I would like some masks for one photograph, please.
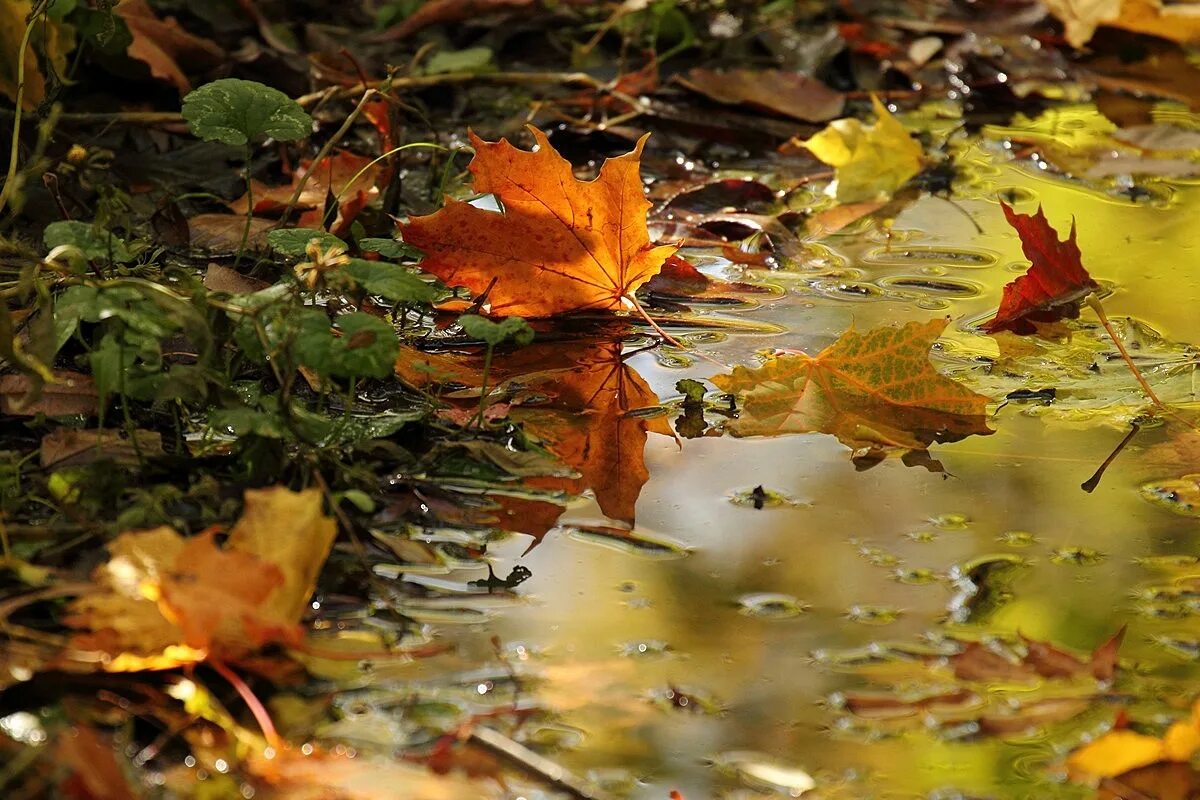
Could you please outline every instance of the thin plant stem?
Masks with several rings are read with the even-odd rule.
[[[247,192],[247,206],[246,219],[240,244],[234,263],[235,270],[240,262],[248,245],[253,219],[254,204],[251,174],[253,151],[251,143],[247,140],[245,159],[244,175]]]
[[[494,344],[488,343],[486,348],[484,364],[481,382],[479,406],[476,417],[476,422],[479,427],[482,427],[485,417],[486,407],[488,395],[488,380],[494,352]]]
[[[26,56],[38,12],[32,12],[27,20],[26,28],[17,53],[17,90],[15,102],[16,113],[14,117],[9,165],[4,185],[0,190],[0,213],[3,211],[15,191],[19,159],[19,140],[23,114],[19,112],[23,104],[25,87],[25,66]]]
[[[300,197],[313,171],[328,155],[336,144],[347,134],[364,110],[366,103],[377,95],[378,91],[373,88],[367,88],[356,106],[333,136],[325,143],[312,160],[309,167],[301,177],[296,186],[280,219],[279,225],[286,224]]]
[[[1100,302],[1094,294],[1090,294],[1087,299],[1088,306],[1094,311],[1128,367],[1146,395],[1157,408],[1166,409],[1166,404],[1162,402],[1154,392],[1140,370],[1133,361],[1120,338],[1111,324]]]
[[[652,318],[648,314],[638,300],[634,297],[627,295],[626,299],[630,300],[641,316],[664,341],[682,350],[692,350],[688,346],[683,344],[671,336]],[[700,358],[723,368],[727,368],[727,365],[700,352],[694,352]]]
[[[268,746],[274,749],[276,753],[281,753],[284,745],[265,706],[257,697],[243,679],[234,672],[220,660],[210,658],[207,663],[231,685],[246,704],[262,731]]]

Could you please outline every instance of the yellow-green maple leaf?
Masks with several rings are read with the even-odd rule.
[[[840,203],[854,203],[886,199],[920,171],[922,166],[922,148],[878,99],[872,94],[872,104],[878,120],[872,125],[866,125],[854,118],[836,120],[803,143],[814,156],[835,169],[835,182],[830,185]]]

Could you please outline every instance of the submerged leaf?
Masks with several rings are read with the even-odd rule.
[[[852,329],[816,356],[785,354],[774,356],[759,368],[738,367],[731,373],[709,379],[723,390],[741,396],[742,414],[728,427],[735,436],[753,436],[811,432],[830,433],[852,449],[922,451],[935,441],[950,441],[971,435],[991,433],[985,418],[987,398],[938,373],[929,359],[930,349],[948,323],[944,320],[909,324],[902,327],[882,327],[860,334]]]
[[[594,181],[576,180],[570,164],[556,152],[543,132],[530,128],[539,148],[532,152],[519,150],[506,141],[486,142],[471,133],[476,154],[470,165],[476,192],[495,194],[504,209],[499,214],[450,198],[436,214],[415,218],[400,226],[405,242],[424,251],[421,267],[450,286],[463,285],[479,296],[485,292],[492,315],[541,317],[581,310],[616,310],[629,308],[633,292],[657,273],[676,246],[651,246],[645,216],[650,206],[638,175],[644,136],[630,154],[607,160]]]

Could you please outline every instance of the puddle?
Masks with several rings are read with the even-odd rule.
[[[1008,356],[973,327],[995,309],[1002,288],[1026,262],[994,199],[1037,200],[1060,231],[1074,215],[1086,267],[1113,292],[1104,302],[1109,315],[1140,343],[1136,356],[1166,382],[1176,402],[1190,396],[1195,349],[1174,343],[1200,341],[1198,261],[1194,233],[1200,186],[1147,180],[1144,193],[1119,193],[1119,183],[1069,180],[998,143],[1047,135],[1091,141],[1096,117],[1088,108],[1069,108],[1017,128],[990,129],[961,147],[958,208],[926,195],[897,214],[889,237],[856,226],[811,246],[785,270],[736,269],[716,254],[697,259],[707,273],[773,287],[731,305],[699,305],[669,317],[669,328],[699,351],[641,351],[622,362],[623,378],[643,381],[672,410],[625,408],[615,425],[640,425],[648,475],[637,497],[633,530],[606,521],[591,493],[571,502],[564,517],[536,538],[473,528],[429,527],[411,537],[430,548],[426,565],[393,571],[428,594],[403,601],[403,611],[430,627],[454,651],[386,674],[410,691],[441,674],[491,669],[486,697],[538,707],[539,718],[522,735],[568,769],[621,798],[663,800],[675,789],[688,798],[1084,798],[1088,789],[1064,782],[1063,754],[1111,721],[1113,707],[1087,681],[1053,678],[995,692],[959,681],[947,668],[964,648],[982,647],[1017,665],[1030,642],[1052,642],[1082,657],[1127,624],[1116,691],[1124,697],[1175,691],[1200,677],[1200,640],[1179,622],[1200,615],[1200,493],[1187,471],[1163,465],[1164,429],[1144,428],[1090,493],[1080,489],[1121,439],[1140,400],[1128,375],[1105,360],[1109,345],[1101,334],[1080,328],[1060,364],[1036,349]],[[741,439],[718,435],[729,403],[710,387],[699,416],[680,401],[679,379],[704,379],[720,370],[703,356],[728,364],[751,364],[761,349],[820,350],[852,324],[858,329],[945,317],[952,318],[936,357],[940,367],[1007,405],[992,410],[995,433],[932,447],[944,473],[888,460],[861,471],[834,437],[815,434]],[[748,192],[764,209],[776,198],[757,184],[730,182],[676,201],[704,211]],[[454,547],[486,547],[499,583],[489,584],[454,558]],[[687,439],[645,435],[677,417]],[[524,568],[519,585],[500,585],[516,564]],[[582,474],[595,467],[595,453],[571,465]],[[1106,380],[1103,401],[1087,393],[1095,380]],[[380,546],[412,558],[382,532]],[[1115,408],[1111,398],[1118,381],[1128,393]]]

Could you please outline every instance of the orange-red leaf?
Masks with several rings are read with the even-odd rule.
[[[1035,332],[1034,322],[1050,322],[1078,316],[1080,301],[1100,287],[1082,266],[1074,220],[1067,240],[1059,241],[1057,232],[1048,222],[1041,207],[1034,216],[1017,213],[1001,200],[1006,219],[1019,233],[1023,251],[1031,266],[1026,273],[1005,286],[1000,307],[994,319],[983,326],[989,334],[1007,329],[1020,335]]]
[[[759,368],[736,367],[731,374],[710,378],[719,388],[741,396],[741,416],[729,426],[734,435],[749,436],[809,432],[831,433],[852,449],[885,452],[889,450],[922,451],[935,441],[951,441],[970,435],[991,433],[985,421],[987,398],[938,373],[928,358],[930,349],[948,323],[945,319],[922,323],[910,323],[902,327],[882,327],[860,334],[852,329],[816,356],[789,354],[774,356]]]
[[[490,143],[470,134],[476,154],[470,165],[476,192],[494,195],[504,208],[500,214],[449,197],[441,210],[400,226],[405,241],[425,252],[421,267],[449,285],[465,286],[477,295],[486,291],[491,314],[541,317],[581,310],[615,310],[629,307],[632,293],[659,271],[663,262],[677,247],[651,245],[645,217],[651,203],[645,198],[639,172],[644,136],[631,153],[607,160],[594,181],[576,180],[570,164],[555,151],[542,131],[530,128],[538,146],[534,152],[519,150],[505,140]]]

